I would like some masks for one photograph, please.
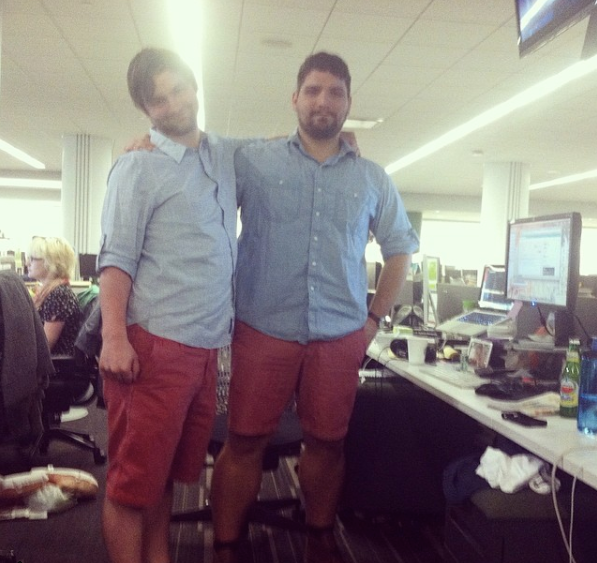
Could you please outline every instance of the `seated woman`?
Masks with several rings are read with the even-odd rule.
[[[82,322],[82,313],[77,298],[70,286],[70,278],[74,272],[75,266],[75,252],[68,242],[61,238],[54,238],[34,237],[31,244],[27,262],[29,277],[42,283],[37,289],[33,298],[35,306],[41,318],[52,356],[62,355],[69,356],[74,356],[74,344]]]

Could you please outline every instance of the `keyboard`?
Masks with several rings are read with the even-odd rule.
[[[460,366],[455,366],[448,364],[436,364],[438,365],[421,368],[421,371],[426,374],[461,388],[468,388],[473,389],[487,382],[487,379],[484,379],[473,373],[465,371],[460,371]]]
[[[502,320],[506,318],[506,315],[501,315],[493,313],[486,313],[478,311],[473,311],[458,318],[459,322],[465,322],[485,326],[489,326],[495,324],[498,320]]]

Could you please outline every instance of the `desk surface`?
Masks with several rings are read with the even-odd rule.
[[[597,490],[597,438],[584,435],[576,429],[576,419],[566,419],[556,415],[547,417],[548,423],[547,427],[528,428],[501,419],[501,412],[488,406],[489,399],[475,394],[474,389],[463,389],[424,373],[420,367],[410,365],[407,361],[389,356],[387,347],[383,348],[374,339],[367,352],[368,356],[386,366],[386,367],[486,426],[520,445],[549,463],[557,466],[591,486]]]

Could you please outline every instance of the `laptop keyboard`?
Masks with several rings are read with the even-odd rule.
[[[474,324],[480,325],[487,326],[494,324],[506,318],[506,315],[499,315],[481,312],[479,311],[474,311],[460,317],[458,321]]]
[[[461,388],[475,388],[488,381],[473,373],[465,371],[461,371],[458,367],[447,364],[436,364],[438,365],[422,368],[421,371],[427,374]]]

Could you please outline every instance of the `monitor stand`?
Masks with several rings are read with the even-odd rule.
[[[561,346],[568,347],[570,338],[574,336],[574,314],[567,310],[558,310],[554,312],[554,329],[553,333],[555,346]]]

